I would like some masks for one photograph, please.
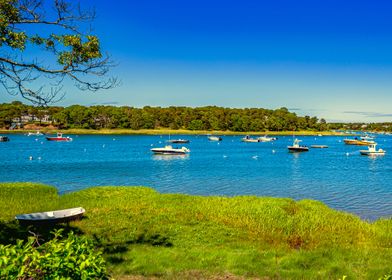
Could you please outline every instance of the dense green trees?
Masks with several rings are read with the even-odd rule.
[[[9,128],[14,123],[25,121],[46,124],[50,123],[61,128],[110,129],[116,128],[135,129],[146,129],[163,128],[197,130],[226,130],[242,132],[247,131],[282,131],[317,130],[321,131],[330,129],[363,130],[392,131],[392,123],[373,123],[369,124],[357,123],[327,123],[325,119],[307,116],[301,117],[285,108],[273,110],[258,108],[235,109],[212,106],[194,108],[186,107],[153,107],[147,106],[143,108],[106,106],[87,106],[75,105],[67,107],[34,107],[16,101],[9,104],[0,104],[0,128]]]
[[[11,127],[13,123],[26,122],[32,122],[46,124],[50,123],[61,128],[110,129],[116,128],[139,129],[167,128],[174,129],[205,130],[228,130],[241,132],[248,131],[264,131],[269,130],[273,131],[292,130],[328,130],[328,125],[322,118],[319,122],[316,117],[300,117],[284,108],[273,110],[258,108],[235,109],[212,106],[194,108],[186,107],[151,107],[137,108],[125,106],[120,107],[108,106],[89,106],[73,105],[65,108],[61,107],[37,107],[25,105],[20,102],[14,102],[10,104],[0,104],[0,127],[7,128]]]

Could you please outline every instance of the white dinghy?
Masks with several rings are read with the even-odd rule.
[[[42,212],[33,213],[16,215],[16,219],[20,222],[26,224],[52,223],[62,223],[67,222],[81,218],[85,212],[85,209],[81,207],[76,207],[78,208],[73,208],[61,210]]]

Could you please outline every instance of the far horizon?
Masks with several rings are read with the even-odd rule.
[[[165,2],[159,1],[139,2],[117,1],[115,6],[108,6],[106,1],[89,1],[81,3],[86,7],[96,7],[97,18],[93,24],[95,33],[99,36],[104,49],[108,51],[119,64],[112,72],[122,81],[122,85],[113,89],[94,93],[80,92],[69,83],[64,86],[67,93],[64,99],[53,105],[68,106],[72,104],[88,105],[106,105],[142,107],[147,106],[185,106],[189,107],[212,106],[236,108],[261,108],[274,109],[285,107],[301,116],[309,115],[324,118],[329,122],[391,122],[392,86],[392,19],[389,12],[392,4],[385,1],[376,5],[369,1],[353,2],[330,1],[326,3],[316,3],[306,0],[297,2],[285,1],[263,3],[255,1],[239,4],[234,1]],[[3,90],[0,95],[0,103],[23,99],[8,95]]]

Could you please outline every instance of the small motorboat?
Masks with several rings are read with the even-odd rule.
[[[292,146],[288,146],[289,153],[290,152],[304,152],[309,151],[309,148],[306,146],[300,146],[300,144],[299,143],[303,140],[295,139],[293,144]]]
[[[38,131],[36,133],[30,132],[26,135],[28,136],[43,136],[44,134]]]
[[[217,136],[208,136],[208,140],[211,141],[222,141],[222,138]]]
[[[20,223],[25,224],[34,224],[57,223],[63,223],[68,222],[79,219],[84,215],[85,209],[81,207],[76,207],[78,208],[73,208],[61,210],[42,212],[33,213],[16,215],[15,217]]]
[[[269,137],[266,135],[264,136],[262,136],[257,139],[261,142],[269,142],[277,140],[277,138],[275,137]]]
[[[377,143],[375,143],[368,146],[368,150],[360,150],[360,154],[363,155],[372,156],[381,155],[385,155],[386,151],[382,149],[376,149]]]
[[[245,136],[245,137],[241,139],[242,142],[255,143],[260,142],[259,139],[256,138],[252,138],[248,135]]]
[[[328,148],[328,146],[326,145],[311,145],[311,148],[320,148],[321,149]]]
[[[169,155],[181,155],[189,153],[190,151],[188,148],[184,147],[178,148],[174,148],[170,145],[168,145],[162,148],[152,148],[151,150],[154,154]]]
[[[9,140],[10,139],[6,136],[0,136],[0,142],[8,142]]]
[[[74,140],[70,137],[68,137],[70,136],[64,137],[62,133],[57,133],[57,136],[55,137],[47,137],[45,138],[49,141],[71,141]]]
[[[368,141],[374,141],[375,137],[371,136],[367,134],[365,135],[360,137],[361,140]]]
[[[189,140],[183,139],[174,139],[170,140],[167,140],[168,143],[181,144],[185,144],[190,142]]]
[[[368,146],[375,143],[374,141],[367,140],[363,140],[359,139],[356,137],[353,139],[345,139],[343,140],[346,145],[353,145]]]

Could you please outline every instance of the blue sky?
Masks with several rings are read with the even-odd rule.
[[[79,92],[71,87],[67,88],[68,95],[59,105],[82,104],[105,104],[139,106],[168,106],[173,105],[196,106],[213,105],[242,108],[249,107],[280,108],[285,106],[300,115],[316,115],[331,121],[392,121],[392,1],[286,1],[282,0],[266,1],[208,1],[202,0],[178,1],[115,1],[81,1],[88,6],[95,6],[97,18],[94,23],[95,33],[100,36],[103,46],[119,64],[113,72],[122,82],[121,86],[105,92],[93,93]],[[0,100],[8,101],[14,98],[2,96]]]

